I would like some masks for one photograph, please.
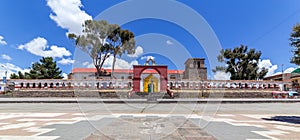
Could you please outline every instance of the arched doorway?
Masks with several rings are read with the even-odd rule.
[[[159,82],[160,80],[160,91],[162,92],[166,92],[167,88],[167,84],[168,80],[167,75],[167,66],[165,65],[134,65],[133,68],[133,76],[134,74],[133,81],[133,91],[138,92],[140,92],[140,87],[141,76],[142,72],[147,69],[153,69],[159,73],[160,77]]]
[[[155,77],[152,73],[150,74],[146,77],[143,79],[143,92],[157,92],[161,89],[158,88],[159,84],[158,83],[159,81],[157,77]]]

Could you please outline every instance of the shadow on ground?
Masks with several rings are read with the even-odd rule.
[[[290,123],[295,124],[300,124],[300,116],[273,116],[275,117],[267,118],[263,118],[264,120],[273,121],[277,121]]]

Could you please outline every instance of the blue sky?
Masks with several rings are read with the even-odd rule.
[[[70,32],[80,32],[80,23],[86,19],[106,17],[100,14],[117,5],[126,5],[126,2],[119,0],[111,0],[107,1],[101,0],[95,1],[81,0],[28,0],[24,1],[16,0],[10,0],[8,1],[0,1],[0,64],[5,66],[8,70],[9,74],[18,71],[27,71],[33,62],[37,62],[42,56],[53,56],[64,73],[69,73],[73,67],[91,67],[91,61],[88,56],[76,49],[73,42],[66,37],[66,34]],[[291,29],[295,24],[300,22],[300,0],[288,0],[284,1],[280,0],[229,0],[225,1],[213,0],[197,1],[199,0],[181,0],[175,3],[185,5],[185,8],[178,6],[175,12],[166,6],[167,2],[171,3],[174,1],[153,1],[158,5],[151,7],[154,12],[159,12],[163,15],[181,19],[188,18],[187,23],[192,25],[197,30],[203,28],[193,15],[193,13],[182,15],[187,11],[194,11],[203,18],[214,32],[222,48],[232,48],[244,44],[256,49],[262,51],[261,64],[260,66],[270,68],[270,75],[281,71],[283,63],[285,70],[289,71],[298,66],[288,63],[292,55],[288,40]],[[183,63],[187,57],[202,57],[207,58],[212,55],[207,50],[208,47],[202,44],[192,33],[188,27],[182,27],[176,22],[172,22],[168,19],[163,19],[151,18],[145,17],[121,24],[123,28],[128,29],[135,33],[137,44],[137,50],[135,55],[123,55],[119,60],[117,67],[122,68],[129,68],[134,64],[143,64],[146,57],[155,57],[157,63],[162,64],[168,64],[170,69],[184,69]],[[133,12],[144,16],[145,8],[141,0],[136,5],[134,0],[129,3],[132,7],[124,7],[127,11],[122,15],[115,13],[108,14],[111,23],[121,23],[120,19],[130,17],[129,13]],[[208,68],[215,65],[214,62],[206,60]],[[4,75],[4,68],[0,66],[0,77]],[[105,67],[111,67],[110,60],[105,65]],[[209,71],[209,78],[214,78],[213,74]],[[200,32],[203,36],[207,36],[207,32]]]

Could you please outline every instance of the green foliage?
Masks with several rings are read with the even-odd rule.
[[[25,75],[20,71],[18,71],[18,74],[13,73],[13,74],[10,75],[10,79],[25,79]],[[26,73],[25,72],[25,74],[26,74]]]
[[[61,75],[62,71],[58,68],[55,61],[54,62],[52,57],[42,57],[44,58],[40,59],[40,64],[39,62],[33,63],[30,72],[28,74],[31,79],[62,79],[63,77]]]
[[[10,75],[10,79],[19,79],[19,76],[16,74],[14,73]]]
[[[101,69],[105,61],[112,53],[114,57],[113,66],[114,67],[115,62],[117,54],[120,58],[123,53],[133,54],[135,50],[134,34],[128,30],[122,30],[120,26],[116,24],[109,24],[107,21],[103,20],[98,21],[94,20],[86,20],[83,26],[83,31],[82,35],[69,34],[68,37],[75,40],[76,47],[87,53],[92,59],[93,63],[97,70],[96,76],[98,77],[102,74]]]
[[[40,62],[33,63],[31,68],[28,74],[26,71],[25,74],[19,71],[18,74],[13,74],[9,77],[12,79],[60,79],[64,78],[61,75],[62,71],[58,68],[55,61],[54,62],[52,57],[44,57],[40,59]]]
[[[254,49],[250,49],[249,51],[247,46],[242,45],[239,47],[235,47],[237,48],[231,49],[221,50],[220,54],[218,57],[218,61],[226,63],[226,67],[219,66],[218,65],[214,71],[213,69],[213,72],[220,71],[224,71],[230,73],[231,75],[230,79],[233,80],[252,80],[261,79],[267,74],[268,70],[268,69],[263,68],[259,70],[258,64],[261,54],[261,52]]]
[[[298,24],[294,26],[292,30],[292,33],[290,35],[290,44],[293,48],[293,51],[294,55],[291,60],[290,62],[295,64],[299,66],[300,64],[300,24]]]
[[[135,45],[134,34],[128,30],[124,30],[118,29],[114,34],[112,38],[109,38],[110,41],[112,41],[111,43],[113,47],[112,48],[112,52],[114,57],[112,67],[112,72],[111,77],[113,77],[114,73],[114,71],[116,59],[117,56],[121,57],[123,53],[132,54],[136,53],[135,52]]]
[[[226,68],[222,66],[216,66],[216,68],[212,70],[215,74],[217,71],[221,71],[225,72],[226,70]]]

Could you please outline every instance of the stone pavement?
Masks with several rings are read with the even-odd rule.
[[[62,103],[58,104],[52,103],[16,103],[2,103],[0,106],[0,139],[9,140],[13,139],[22,140],[26,139],[35,140],[64,140],[69,139],[76,140],[85,139],[89,140],[98,139],[176,139],[190,140],[195,139],[246,140],[263,139],[267,140],[276,139],[280,140],[282,139],[297,140],[300,136],[300,111],[299,109],[300,103],[260,103],[242,104],[238,103],[230,104],[157,104],[142,103],[126,104],[82,103]]]
[[[202,117],[196,114],[187,116],[182,114],[172,115],[167,117],[160,114],[113,114],[112,116],[98,115],[89,115],[78,113],[0,113],[0,139],[18,139],[22,140],[27,139],[34,140],[75,139],[84,139],[88,140],[101,139],[107,140],[120,139],[126,139],[130,140],[141,139],[190,140],[203,139],[207,140],[216,139],[232,140],[255,139],[296,139],[300,138],[300,116],[294,116],[294,122],[284,121],[284,119],[280,120],[272,120],[272,117],[277,116],[286,116],[277,114],[271,115],[264,115],[242,114],[237,115],[225,114],[218,114],[211,120]]]
[[[177,140],[188,140],[197,139],[214,140],[215,138],[196,125],[192,121],[185,119],[187,118],[176,116],[178,117],[160,117],[151,115],[151,116],[140,117],[128,116],[122,116],[118,119],[114,119],[110,124],[105,127],[103,127],[86,138],[86,140],[90,140],[107,139],[107,140],[120,139],[136,140],[143,139],[154,139]]]
[[[186,98],[166,99],[158,99],[154,101],[152,100],[150,101],[146,99],[128,99],[124,98],[118,99],[112,99],[92,98],[81,98],[83,97],[77,98],[60,98],[52,97],[54,98],[48,97],[50,98],[41,97],[43,98],[0,98],[0,103],[79,103],[77,102],[84,103],[142,103],[149,102],[170,103],[200,103],[214,102],[223,103],[269,103],[278,102],[287,103],[300,102],[300,98],[296,99],[285,99],[265,98]]]

